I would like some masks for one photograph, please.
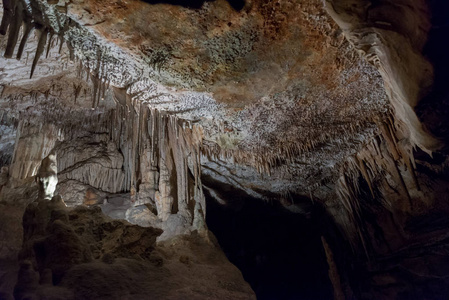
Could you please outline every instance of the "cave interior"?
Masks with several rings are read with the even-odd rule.
[[[440,0],[3,0],[0,13],[0,300],[157,299],[258,299],[265,300],[310,299],[449,299],[449,122],[449,2]]]

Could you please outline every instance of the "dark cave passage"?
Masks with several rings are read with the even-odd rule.
[[[312,218],[290,212],[277,202],[267,203],[234,189],[228,186],[225,198],[229,202],[225,205],[221,205],[206,192],[207,210],[207,225],[217,238],[220,245],[230,261],[240,269],[245,279],[251,286],[260,300],[303,299],[333,299],[332,287],[328,275],[328,267],[325,254],[323,249],[318,225],[314,223]]]
[[[440,0],[429,0],[429,6],[431,13],[431,27],[429,32],[428,39],[423,52],[424,56],[432,63],[434,70],[434,77],[432,89],[428,92],[415,109],[419,118],[434,135],[443,141],[446,145],[442,151],[448,154],[449,150],[448,144],[449,138],[449,91],[447,87],[447,74],[449,66],[449,58],[447,54],[449,50],[449,42],[447,38],[449,35],[449,2]]]

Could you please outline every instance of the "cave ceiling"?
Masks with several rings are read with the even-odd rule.
[[[223,224],[231,220],[235,229],[238,218],[257,225],[257,237],[266,241],[258,226],[265,222],[265,212],[276,220],[291,215],[316,222],[316,234],[332,270],[332,250],[343,271],[341,279],[356,290],[365,291],[359,280],[374,288],[368,299],[410,299],[409,295],[426,295],[429,279],[446,287],[447,270],[435,277],[435,270],[448,269],[447,254],[449,199],[449,95],[447,86],[448,50],[447,3],[441,0],[295,0],[289,1],[248,0],[2,0],[0,6],[0,206],[33,204],[36,198],[73,207],[81,204],[111,217],[161,229],[158,241],[189,234],[208,235],[208,226],[229,234],[231,244],[237,244],[231,230]],[[271,232],[277,238],[277,228],[302,231],[290,222],[280,222]],[[402,298],[384,295],[400,295],[403,286],[414,292]],[[416,281],[426,288],[416,294]],[[399,278],[395,287],[391,289],[392,278]],[[15,225],[22,223],[21,215],[17,214]],[[446,293],[446,288],[438,289],[434,295]],[[359,276],[358,269],[366,271],[367,277]]]
[[[166,1],[17,1],[16,5],[23,8],[23,25],[11,53],[0,59],[2,89],[1,108],[10,118],[40,120],[73,126],[85,116],[101,114],[117,105],[133,105],[140,102],[203,127],[203,143],[212,149],[203,159],[204,171],[241,181],[244,186],[283,192],[294,190],[307,193],[335,180],[340,162],[360,149],[367,140],[379,132],[376,121],[389,117],[391,110],[379,72],[359,55],[338,26],[325,11],[321,1],[252,1],[238,2],[221,0],[200,2]],[[12,45],[9,31],[0,41],[3,51]],[[15,58],[22,42],[24,49],[20,59]],[[26,30],[30,31],[28,41],[21,38]],[[2,139],[9,141],[6,133]]]

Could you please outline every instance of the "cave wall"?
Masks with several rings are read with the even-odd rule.
[[[444,5],[423,1],[325,1],[326,9],[343,30],[346,37],[363,56],[378,69],[383,78],[386,90],[393,108],[391,117],[378,121],[380,131],[378,135],[368,140],[363,149],[344,161],[336,188],[341,203],[328,202],[330,210],[346,232],[350,232],[355,255],[359,261],[358,279],[353,279],[353,286],[362,285],[357,292],[358,297],[367,299],[386,298],[404,299],[421,298],[439,299],[447,294],[445,279],[440,267],[448,264],[446,258],[437,254],[446,242],[445,233],[447,225],[442,216],[447,214],[448,193],[447,138],[441,128],[445,122],[446,101],[443,93],[437,93],[441,88],[439,83],[443,76],[441,72],[434,73],[434,68],[441,68],[428,52],[446,45],[443,38],[437,43],[429,33],[439,29],[438,17],[444,10]],[[431,110],[441,112],[432,114]]]
[[[98,17],[73,3],[71,19],[65,14],[69,8],[40,1],[13,1],[3,5],[2,32],[8,36],[2,41],[6,58],[25,56],[17,64],[5,63],[8,82],[18,79],[16,85],[2,87],[2,108],[16,117],[13,122],[2,110],[0,148],[2,166],[12,163],[0,182],[2,200],[22,185],[31,185],[42,160],[54,148],[58,154],[59,191],[69,204],[100,204],[116,193],[129,193],[129,201],[134,206],[150,205],[146,213],[171,235],[204,228],[205,208],[201,173],[235,185],[256,198],[279,201],[291,211],[301,212],[302,208],[291,204],[286,195],[293,189],[305,199],[323,204],[341,230],[345,245],[341,246],[330,238],[329,247],[336,250],[337,264],[342,273],[359,268],[365,291],[354,291],[361,297],[367,297],[366,290],[378,288],[377,297],[407,297],[412,289],[409,282],[417,282],[416,292],[424,297],[428,292],[424,287],[434,278],[437,286],[443,284],[444,271],[433,277],[431,269],[447,263],[434,257],[428,271],[418,275],[409,262],[412,255],[432,256],[446,240],[441,228],[446,228],[448,171],[445,123],[444,89],[433,85],[445,76],[428,56],[427,38],[434,28],[431,10],[424,1],[371,1],[327,0],[324,7],[341,29],[329,22],[317,2],[295,6],[257,1],[237,11],[228,8],[225,1],[204,4],[200,13],[183,7],[151,6],[158,21],[167,11],[180,20],[201,20],[202,30],[187,33],[193,38],[203,35],[215,43],[180,53],[165,45],[149,43],[156,38],[146,31],[141,41],[120,21],[126,33],[116,34],[106,28],[111,19],[104,18],[110,7],[100,9]],[[277,62],[258,69],[248,91],[238,82],[247,79],[243,68],[256,57]],[[377,73],[354,55],[353,47],[380,72],[391,107],[387,102]],[[140,29],[141,25],[130,12],[139,8],[138,4],[108,12],[134,17],[130,22]],[[44,76],[44,81],[31,82],[14,75],[25,68],[31,76]],[[282,50],[275,58],[259,50],[271,43]],[[251,57],[249,48],[235,46],[239,38],[253,43],[257,55]],[[284,80],[279,86],[264,84],[274,73]],[[219,10],[228,11],[233,20],[219,31],[215,26],[227,23]],[[356,263],[351,266],[339,253],[349,250]],[[308,30],[289,33],[285,29],[297,23]],[[216,189],[206,185],[210,197],[223,202]],[[393,275],[381,273],[396,264],[402,271]],[[142,47],[127,50],[125,41],[140,42]],[[420,250],[415,250],[430,237],[439,242],[429,243]],[[232,43],[222,54],[215,46]],[[354,276],[345,280],[354,287],[358,283]],[[297,38],[298,44],[291,45],[285,36]],[[209,62],[200,65],[194,53]],[[201,13],[207,13],[211,20],[200,19]],[[170,44],[174,42],[168,34],[163,40]],[[89,1],[86,6],[97,8],[95,1]],[[192,94],[172,87],[195,90]],[[331,65],[332,69],[317,68],[323,65]],[[129,52],[141,56],[130,59]],[[20,28],[24,33],[19,46]],[[57,78],[46,78],[53,71]],[[302,14],[295,20],[293,12]],[[119,46],[108,44],[113,39]],[[189,116],[189,121],[176,115]],[[174,86],[160,86],[168,82]]]
[[[328,12],[343,30],[346,37],[367,60],[377,67],[384,80],[386,90],[398,120],[405,123],[411,143],[420,147],[428,152],[441,148],[441,143],[430,134],[420,121],[414,110],[418,103],[429,91],[432,85],[433,77],[433,65],[421,54],[426,43],[428,33],[431,27],[430,12],[425,1],[387,1],[380,3],[372,1],[341,1],[325,1]]]
[[[78,206],[74,209],[66,207],[60,195],[49,200],[40,198],[28,205],[23,214],[23,243],[18,256],[20,268],[15,274],[6,268],[6,275],[16,275],[17,281],[13,289],[4,284],[0,285],[0,294],[3,299],[83,299],[122,299],[128,297],[143,299],[147,298],[176,299],[184,298],[205,299],[215,298],[226,299],[254,299],[253,292],[236,268],[228,262],[216,243],[212,235],[206,238],[197,234],[175,237],[168,241],[156,243],[156,239],[162,232],[160,228],[136,226],[123,220],[114,220],[104,215],[99,207]],[[53,155],[53,163],[57,163]]]
[[[180,227],[188,231],[191,225],[193,229],[204,229],[205,206],[200,177],[200,157],[201,129],[188,122],[150,108],[144,104],[129,108],[119,107],[102,115],[95,114],[80,121],[80,125],[49,124],[37,118],[31,123],[19,123],[17,137],[16,148],[9,172],[10,178],[8,188],[11,189],[22,184],[24,180],[35,176],[42,160],[53,149],[58,157],[59,189],[69,205],[85,204],[89,189],[93,188],[102,196],[88,204],[102,204],[108,194],[121,193],[130,193],[133,206],[148,204],[154,207],[160,220],[164,222],[170,219],[178,233]],[[76,191],[64,186],[68,182],[80,186]]]

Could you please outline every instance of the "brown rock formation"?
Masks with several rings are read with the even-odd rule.
[[[33,202],[26,208],[23,219],[24,233],[23,245],[20,254],[20,268],[14,294],[15,299],[49,299],[99,299],[103,298],[118,299],[125,297],[171,299],[189,298],[202,299],[218,298],[223,299],[253,299],[252,291],[244,281],[237,269],[228,263],[218,248],[212,242],[208,243],[199,237],[184,238],[155,246],[156,237],[162,233],[161,229],[145,228],[122,221],[112,220],[102,214],[100,209],[90,209],[82,206],[72,210],[67,209],[58,195],[50,201]]]
[[[347,38],[362,55],[366,56],[367,60],[378,68],[384,80],[387,93],[394,108],[397,118],[404,123],[408,130],[410,141],[429,153],[438,149],[441,145],[436,139],[426,132],[416,114],[415,109],[421,99],[428,93],[433,81],[433,67],[422,54],[430,27],[430,15],[425,1],[386,1],[377,5],[371,1],[344,1],[326,1],[326,9],[343,30]]]
[[[184,290],[184,297],[217,298],[252,297],[240,278],[208,240],[206,204],[216,201],[225,213],[229,206],[241,208],[250,199],[273,202],[300,217],[315,219],[314,236],[323,237],[324,250],[312,250],[319,255],[333,253],[332,274],[336,298],[407,299],[412,297],[438,299],[447,293],[444,250],[447,244],[448,183],[448,96],[445,80],[444,39],[447,26],[439,16],[449,10],[442,1],[384,0],[269,1],[261,0],[172,1],[104,0],[75,1],[3,0],[0,47],[4,51],[0,63],[0,204],[15,215],[36,198],[51,202],[34,202],[27,208],[17,299],[31,292],[41,298],[54,293],[61,298],[106,297],[107,281],[99,277],[125,270],[126,278],[110,291],[124,297],[144,294],[154,287],[162,291],[154,297],[177,298],[185,282],[180,270],[204,272],[201,282],[211,275],[215,284]],[[166,288],[154,279],[138,279],[138,271],[177,275]],[[223,266],[230,281],[217,281],[201,264],[206,261],[215,267]],[[57,191],[68,206],[86,205],[91,208],[65,209],[49,187],[59,173]],[[266,265],[267,258],[260,254],[255,257],[257,267]],[[86,285],[91,280],[98,281],[101,295]],[[100,210],[114,219],[125,219],[139,226],[104,217]],[[206,254],[192,257],[192,248]],[[57,256],[70,252],[70,261]],[[16,222],[11,223],[12,232],[19,232]],[[161,261],[171,267],[158,270]],[[80,295],[70,287],[80,286]],[[244,244],[239,255],[246,257]],[[101,275],[89,277],[95,269]],[[60,247],[49,247],[60,240]],[[221,257],[211,261],[209,255]]]

